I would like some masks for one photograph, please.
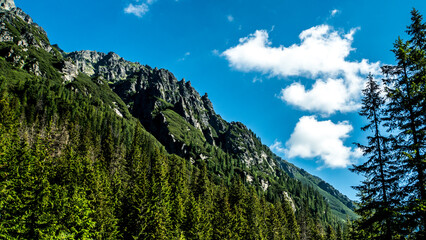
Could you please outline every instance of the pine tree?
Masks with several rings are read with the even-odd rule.
[[[426,229],[426,200],[425,177],[426,163],[425,159],[426,133],[425,105],[426,99],[425,89],[426,81],[426,50],[425,46],[426,38],[426,26],[423,22],[422,16],[415,9],[411,12],[412,16],[412,23],[408,28],[407,32],[411,38],[409,41],[404,41],[400,38],[395,42],[393,51],[397,62],[396,66],[386,66],[382,68],[383,72],[388,77],[384,80],[387,85],[386,92],[389,100],[387,106],[387,111],[389,118],[388,122],[389,130],[396,134],[396,140],[394,146],[397,156],[402,162],[400,168],[405,170],[405,179],[401,182],[403,186],[403,190],[407,195],[405,199],[405,211],[404,215],[407,231],[412,232],[419,238],[424,238]]]
[[[171,229],[172,229],[170,215],[170,188],[167,177],[168,169],[167,160],[164,154],[163,154],[156,148],[152,157],[151,156],[150,168],[149,189],[147,199],[147,209],[144,216],[145,220],[142,228],[143,230],[142,237],[149,239],[170,239]]]
[[[260,213],[261,209],[260,208],[260,202],[254,187],[250,187],[249,195],[247,199],[246,209],[248,229],[247,235],[245,239],[260,239],[263,237],[263,233],[260,224],[261,224]]]
[[[331,226],[332,225],[328,225],[326,231],[325,239],[330,240],[335,240],[337,239],[336,234],[334,230]]]
[[[285,200],[284,199],[283,208],[286,220],[286,226],[285,224],[286,230],[286,239],[291,239],[296,240],[300,238],[299,233],[299,226],[297,225],[297,221],[295,216],[295,212],[293,210],[292,206],[291,206],[289,201]]]
[[[198,239],[201,230],[200,221],[202,213],[199,205],[195,199],[191,191],[189,195],[185,205],[185,219],[182,225],[182,229],[184,230],[185,237],[188,239]]]
[[[231,208],[232,215],[230,223],[231,231],[234,234],[232,238],[237,239],[244,239],[244,236],[246,236],[248,230],[247,227],[248,226],[247,221],[247,211],[246,213],[247,205],[246,207],[247,202],[246,200],[247,196],[247,192],[239,177],[236,177],[233,181],[230,191],[230,195],[229,200]]]
[[[396,230],[395,217],[395,210],[398,200],[395,196],[395,189],[398,184],[400,174],[397,170],[396,164],[391,156],[390,145],[391,138],[382,135],[381,130],[383,126],[383,107],[385,100],[379,86],[370,74],[367,79],[366,87],[363,91],[364,97],[362,100],[363,105],[360,114],[368,119],[369,123],[361,129],[364,131],[371,131],[372,135],[368,136],[368,146],[358,144],[358,146],[368,158],[365,163],[355,166],[351,170],[366,177],[360,186],[355,187],[360,193],[361,206],[357,209],[357,213],[363,216],[359,219],[357,227],[366,228],[374,224],[384,225],[376,235],[376,239],[391,239]]]
[[[171,192],[170,199],[171,203],[170,216],[172,222],[174,238],[179,238],[180,236],[184,236],[184,226],[186,218],[187,218],[185,208],[186,205],[189,200],[190,193],[189,184],[189,172],[187,169],[187,164],[186,160],[174,155],[169,156],[169,163],[170,167],[169,178],[169,184],[171,188]]]
[[[228,190],[223,183],[215,190],[214,207],[215,210],[213,214],[212,225],[213,231],[212,235],[212,239],[231,239],[231,232],[229,224],[231,220],[231,213],[229,201],[229,195]]]
[[[340,224],[338,224],[336,231],[336,240],[342,240],[344,239],[343,232],[342,228]]]
[[[148,171],[149,169],[149,159],[151,155],[148,149],[153,146],[143,137],[141,128],[137,127],[134,134],[132,145],[128,154],[126,157],[128,165],[127,166],[128,178],[122,201],[118,215],[120,219],[119,225],[124,239],[139,238],[143,232],[143,226],[146,222],[145,217],[146,219],[147,206],[149,187]]]

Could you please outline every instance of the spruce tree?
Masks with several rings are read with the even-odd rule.
[[[403,41],[400,37],[395,43],[392,51],[395,55],[396,61],[396,66],[386,66],[382,68],[383,72],[387,77],[384,82],[387,84],[386,92],[389,100],[387,106],[388,121],[389,131],[395,133],[396,139],[394,147],[397,156],[401,162],[400,168],[405,170],[405,178],[401,182],[404,191],[407,195],[404,199],[405,208],[404,215],[404,221],[407,232],[411,232],[419,238],[425,238],[426,222],[426,204],[425,171],[426,167],[425,154],[426,139],[425,134],[426,129],[425,110],[425,106],[426,96],[425,92],[426,76],[425,72],[426,62],[425,44],[426,40],[426,26],[423,22],[422,16],[415,9],[411,12],[412,16],[412,22],[408,28],[407,32],[411,38],[409,41]]]
[[[325,239],[330,240],[335,240],[337,239],[335,231],[329,224],[326,229],[326,234]]]
[[[360,186],[354,187],[360,192],[359,196],[362,203],[357,212],[361,217],[358,221],[357,225],[361,228],[368,228],[375,224],[383,225],[376,234],[378,239],[392,239],[393,233],[396,230],[394,218],[396,205],[398,200],[395,196],[395,189],[398,183],[400,173],[398,171],[391,155],[390,146],[391,138],[383,135],[381,130],[383,126],[383,108],[385,101],[379,86],[370,74],[367,78],[368,80],[363,91],[362,108],[359,115],[366,117],[369,122],[361,129],[364,131],[370,131],[371,135],[367,137],[369,141],[367,145],[358,144],[358,147],[363,151],[365,156],[368,156],[368,160],[364,163],[353,167],[351,170],[366,177]]]

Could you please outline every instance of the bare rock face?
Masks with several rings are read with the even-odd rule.
[[[160,112],[167,107],[178,114],[188,123],[201,132],[206,141],[213,146],[219,146],[224,150],[243,162],[247,166],[255,165],[267,172],[274,174],[273,170],[276,165],[275,159],[272,154],[248,128],[241,123],[228,123],[215,113],[213,106],[207,95],[202,96],[192,87],[190,82],[183,79],[178,81],[174,75],[167,70],[154,68],[127,61],[116,54],[111,52],[107,54],[94,51],[80,51],[67,54],[66,57],[72,59],[79,71],[83,72],[92,77],[101,77],[108,81],[114,92],[118,94],[128,106],[133,116],[137,117],[148,130],[153,133],[160,142],[165,145],[168,151],[182,156],[187,152],[186,145],[178,140],[169,132],[167,118]],[[267,188],[267,181],[263,186]]]
[[[16,8],[14,1],[15,0],[0,0],[0,8],[2,8],[6,10],[10,10],[14,8]]]
[[[125,60],[115,53],[111,52],[107,54],[100,52],[92,51],[79,51],[70,53],[65,55],[73,60],[77,66],[78,70],[90,76],[103,76],[106,81],[112,82],[116,82],[120,80],[125,80],[131,75],[141,70],[142,66],[138,63],[135,63]]]
[[[79,72],[77,67],[71,60],[67,59],[62,62],[61,71],[63,74],[63,76],[62,77],[65,82],[67,82],[71,81],[78,76]]]

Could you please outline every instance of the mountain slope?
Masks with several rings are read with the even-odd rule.
[[[184,157],[191,157],[191,144],[201,149],[200,154],[195,158],[206,158],[205,144],[219,148],[245,164],[248,168],[252,168],[266,175],[274,175],[276,166],[280,167],[292,177],[318,190],[328,201],[334,214],[345,220],[347,215],[351,218],[356,218],[353,202],[330,185],[322,180],[291,164],[272,153],[268,147],[262,144],[259,138],[243,124],[238,122],[227,123],[215,112],[207,94],[201,97],[197,91],[187,82],[183,79],[179,82],[170,71],[162,69],[156,69],[127,61],[112,52],[106,54],[93,51],[80,51],[66,54],[64,56],[73,60],[79,70],[93,77],[101,77],[109,82],[114,92],[118,94],[128,106],[131,113],[140,120],[145,127],[165,146],[168,151]],[[186,132],[194,142],[188,142],[183,133],[185,129],[176,129],[177,125],[182,126],[187,125]],[[266,189],[269,184],[266,178],[259,177],[261,183]],[[246,178],[250,181],[254,177],[246,172]]]
[[[241,123],[235,122],[228,123],[216,114],[207,95],[202,96],[185,80],[178,81],[169,71],[126,61],[114,53],[107,54],[88,51],[65,53],[50,44],[45,32],[26,13],[7,2],[9,7],[0,9],[1,30],[0,41],[0,134],[2,138],[0,145],[0,220],[5,227],[0,230],[0,237],[22,230],[15,226],[18,218],[29,218],[19,224],[33,226],[24,229],[26,238],[34,238],[35,227],[40,228],[39,237],[65,234],[75,238],[93,237],[103,233],[111,238],[129,238],[148,233],[159,234],[167,232],[165,239],[178,237],[195,238],[192,234],[217,234],[223,238],[226,231],[244,236],[267,235],[279,231],[272,228],[278,227],[288,235],[286,239],[298,239],[299,229],[301,235],[323,234],[325,228],[331,225],[335,228],[344,221],[343,216],[339,219],[329,212],[329,205],[320,193],[331,199],[338,195],[333,188],[281,159],[271,152],[254,133]],[[221,227],[215,219],[224,222],[229,217],[231,224]],[[23,203],[15,208],[14,199],[21,199]],[[140,232],[143,225],[153,232]],[[330,203],[334,212],[342,210]],[[27,181],[26,192],[19,191]],[[161,213],[160,220],[150,213]],[[152,224],[162,220],[164,225]],[[242,219],[233,224],[231,219]],[[275,225],[267,222],[276,219]],[[170,209],[180,209],[177,214]],[[62,230],[53,227],[63,226]]]

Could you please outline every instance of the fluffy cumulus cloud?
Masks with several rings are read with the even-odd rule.
[[[128,14],[132,14],[138,17],[142,17],[143,15],[149,11],[149,8],[147,4],[143,3],[138,5],[134,5],[130,3],[124,10],[124,12]]]
[[[309,78],[316,81],[308,91],[301,83],[294,83],[281,91],[281,99],[302,109],[330,113],[337,111],[348,111],[356,109],[356,103],[359,99],[364,80],[364,75],[370,72],[374,74],[378,73],[379,63],[370,63],[365,59],[358,61],[350,61],[346,59],[354,49],[351,47],[354,35],[357,29],[353,29],[347,33],[340,32],[327,25],[319,25],[303,31],[299,36],[301,42],[287,47],[283,46],[273,47],[266,30],[258,30],[246,37],[240,39],[238,45],[225,50],[222,54],[229,62],[230,66],[238,70],[247,72],[255,71],[274,76],[286,77],[295,76]],[[320,99],[320,103],[310,100],[314,97]],[[332,87],[331,91],[324,91],[324,87]]]
[[[128,14],[132,14],[140,18],[144,15],[149,11],[149,5],[150,5],[157,1],[155,0],[146,0],[141,2],[140,0],[136,0],[136,1],[135,5],[131,3],[124,9],[124,12]],[[140,2],[142,3],[139,3]]]
[[[325,81],[321,80],[317,80],[310,90],[306,90],[305,86],[300,83],[294,83],[286,88],[281,90],[279,97],[281,99],[304,110],[319,112],[323,113],[325,116],[331,114],[337,111],[346,112],[355,110],[359,108],[360,104],[356,99],[362,85],[363,78],[355,78],[351,84],[347,84],[344,79],[334,79],[330,78]]]
[[[348,133],[352,131],[353,127],[347,122],[340,122],[336,124],[329,120],[325,121],[318,121],[315,116],[305,116],[300,118],[290,138],[286,144],[287,146],[286,153],[289,158],[297,157],[306,158],[320,158],[326,167],[335,168],[344,168],[350,165],[354,159],[359,158],[362,154],[358,148],[354,149],[344,145],[343,140],[348,137]]]

